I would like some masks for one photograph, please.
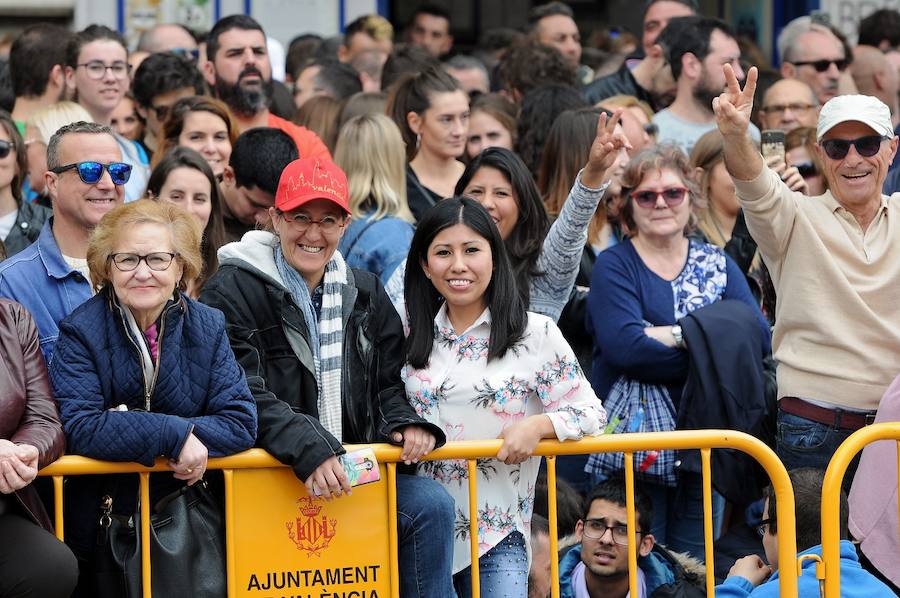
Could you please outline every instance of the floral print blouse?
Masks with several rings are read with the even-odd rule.
[[[444,429],[448,440],[481,440],[497,438],[506,427],[529,416],[543,413],[550,418],[559,441],[600,433],[606,423],[606,413],[584,376],[574,354],[554,322],[549,317],[529,312],[525,336],[501,358],[488,362],[491,314],[487,309],[472,326],[460,335],[455,334],[444,305],[435,317],[435,341],[428,366],[422,370],[406,366],[403,373],[407,397],[420,416]],[[519,531],[528,541],[535,486],[540,457],[533,457],[518,465],[507,465],[495,459],[478,459],[477,497],[479,528],[479,555],[483,555],[512,532]],[[442,484],[456,502],[454,574],[470,566],[468,488],[466,460],[424,461],[417,474],[433,478]]]

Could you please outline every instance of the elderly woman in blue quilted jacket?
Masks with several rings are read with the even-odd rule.
[[[152,502],[186,484],[193,484],[203,478],[208,458],[226,456],[253,447],[256,434],[256,409],[242,369],[236,362],[226,334],[223,314],[191,299],[183,292],[201,269],[200,231],[195,219],[174,204],[141,199],[110,211],[95,230],[86,253],[96,295],[63,319],[50,373],[70,453],[111,461],[135,461],[150,466],[156,457],[166,457],[174,473],[155,474],[151,479]],[[137,491],[137,475],[73,477],[67,481],[66,540],[81,561],[80,595],[96,595],[89,585],[103,497],[112,497],[112,513],[134,514]]]

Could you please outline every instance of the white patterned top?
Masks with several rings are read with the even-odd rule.
[[[497,438],[506,427],[527,417],[543,413],[550,417],[558,440],[579,439],[584,435],[599,434],[606,423],[606,413],[580,369],[577,359],[554,322],[545,316],[529,312],[525,336],[501,358],[488,361],[491,314],[487,309],[472,326],[461,335],[455,335],[444,305],[435,317],[435,341],[428,366],[422,370],[406,366],[403,371],[407,397],[421,417],[443,428],[449,440],[484,440]],[[527,542],[534,498],[534,487],[541,458],[533,457],[518,465],[507,465],[495,459],[478,459],[479,555],[483,555],[513,531],[521,532]],[[442,484],[456,502],[454,574],[470,565],[467,463],[463,460],[424,461],[417,474],[433,478]]]

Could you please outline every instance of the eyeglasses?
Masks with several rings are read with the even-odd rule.
[[[115,253],[110,255],[109,258],[115,265],[117,269],[123,272],[130,272],[137,269],[141,261],[144,261],[151,270],[156,271],[164,271],[168,269],[174,259],[179,254],[170,252],[153,252],[143,255],[132,253]]]
[[[798,172],[803,178],[807,178],[815,176],[819,173],[814,163],[810,162],[801,162],[793,164],[794,167],[797,168]]]
[[[780,115],[789,110],[795,113],[803,113],[815,107],[813,104],[791,103],[792,104],[780,105],[773,105],[761,108],[760,111],[767,114]]]
[[[10,153],[13,148],[14,150],[14,145],[9,141],[4,140],[0,140],[0,159],[6,158]]]
[[[344,226],[345,222],[343,218],[339,218],[332,216],[326,216],[319,220],[314,220],[305,214],[300,213],[296,214],[292,214],[279,211],[277,212],[286,222],[291,223],[296,231],[301,234],[305,233],[312,225],[318,225],[322,233],[326,235],[330,235],[335,233]]]
[[[195,62],[199,59],[199,49],[195,48],[191,49],[183,48],[174,48],[169,51],[177,55]]]
[[[775,520],[771,518],[768,518],[763,520],[758,524],[755,527],[757,533],[760,537],[764,537],[766,532],[768,528],[771,524],[775,523]]]
[[[848,59],[823,59],[821,60],[811,61],[791,62],[795,66],[812,66],[817,72],[821,73],[827,71],[833,63],[836,66],[838,71],[843,72],[849,64]]]
[[[91,185],[96,184],[102,178],[104,169],[108,171],[111,179],[114,185],[123,185],[128,182],[132,170],[132,166],[126,163],[116,162],[105,164],[94,161],[85,161],[57,167],[49,170],[53,173],[60,174],[66,171],[75,169],[83,183]]]
[[[859,155],[863,157],[871,157],[878,153],[881,147],[881,142],[889,138],[877,135],[872,135],[849,140],[845,139],[829,139],[818,142],[819,144],[830,159],[837,160],[841,160],[845,158],[849,151],[851,145],[855,147]]]
[[[97,60],[79,64],[78,67],[84,67],[89,78],[95,80],[101,80],[105,75],[107,70],[110,70],[115,78],[121,80],[127,78],[130,72],[130,65],[124,62],[115,62],[111,65],[107,65],[101,61]]]
[[[589,538],[595,539],[599,539],[603,538],[608,530],[610,530],[614,543],[624,546],[629,545],[629,537],[628,530],[626,525],[608,525],[605,519],[586,519],[583,523],[583,534]],[[640,535],[643,533],[639,531],[635,534]]]
[[[688,189],[683,187],[672,187],[657,191],[653,190],[633,191],[631,194],[637,204],[643,208],[653,208],[657,203],[658,198],[662,197],[668,207],[674,207],[682,203],[687,195]]]

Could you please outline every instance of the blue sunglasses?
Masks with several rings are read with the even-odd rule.
[[[104,169],[109,172],[112,182],[116,185],[123,185],[128,182],[132,169],[130,164],[119,162],[104,164],[94,161],[83,161],[53,168],[51,171],[57,174],[70,170],[76,170],[82,182],[91,185],[96,184],[102,178]]]

